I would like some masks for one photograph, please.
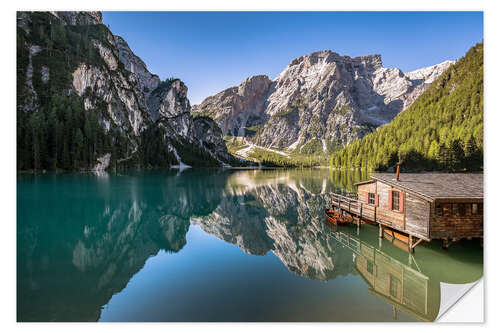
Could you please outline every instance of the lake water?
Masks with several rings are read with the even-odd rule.
[[[441,283],[460,284],[474,282],[483,275],[483,253],[479,243],[470,240],[455,244],[446,251],[436,242],[419,245],[412,257],[402,246],[378,238],[378,229],[371,225],[334,227],[325,223],[323,210],[329,203],[329,192],[353,191],[353,183],[368,177],[360,173],[331,173],[327,170],[197,170],[189,169],[180,173],[175,171],[110,174],[75,173],[34,175],[17,175],[17,321],[429,321],[435,319],[440,309]]]

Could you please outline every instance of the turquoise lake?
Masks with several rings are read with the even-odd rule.
[[[330,205],[329,193],[355,190],[352,183],[366,179],[368,175],[357,172],[336,173],[323,169],[289,170],[204,170],[189,169],[182,171],[150,171],[119,173],[80,173],[18,174],[17,179],[17,321],[359,321],[433,321],[440,311],[441,284],[462,284],[477,281],[483,275],[483,250],[477,241],[462,241],[445,250],[436,242],[419,245],[412,257],[400,244],[378,238],[378,229],[371,225],[336,227],[326,224],[323,210]]]

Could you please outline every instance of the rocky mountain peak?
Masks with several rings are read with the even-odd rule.
[[[383,68],[382,63],[382,56],[379,54],[372,54],[374,55],[362,56],[352,58],[352,60],[355,65],[358,64],[365,67],[371,71],[375,71],[381,68]]]
[[[432,66],[421,68],[404,74],[411,80],[422,80],[426,83],[431,83],[445,70],[450,66],[456,62],[454,61],[447,60],[443,62]]]
[[[267,75],[255,75],[257,76],[252,76],[244,80],[238,87],[238,95],[245,97],[253,97],[258,96],[264,93],[268,90],[271,83],[272,82]]]
[[[363,66],[372,71],[374,71],[382,67],[382,59],[380,54],[376,54],[365,56],[361,56],[352,58],[348,56],[341,56],[337,53],[330,50],[323,50],[321,51],[317,51],[307,55],[296,58],[290,62],[290,63],[284,71],[285,73],[289,68],[303,64],[304,67],[310,67],[316,65],[323,65],[335,63],[342,65],[347,63],[351,63],[355,67]]]
[[[216,95],[207,98],[195,109],[197,113],[212,117],[222,129],[224,135],[244,137],[247,142],[265,148],[275,148],[304,153],[329,153],[363,136],[379,126],[388,123],[400,112],[405,109],[445,70],[454,62],[449,61],[405,74],[399,68],[383,68],[381,54],[354,57],[342,56],[330,50],[322,50],[296,58],[271,82],[264,76],[250,77],[239,86],[227,89]]]
[[[145,63],[137,56],[133,52],[130,48],[127,42],[121,37],[117,35],[114,35],[114,41],[118,50],[119,59],[124,65],[125,69],[133,74],[131,79],[137,83],[147,99],[152,91],[157,88],[160,82],[160,78],[156,75],[149,72]]]
[[[324,50],[320,51],[317,51],[310,54],[306,55],[293,59],[287,67],[295,66],[301,63],[305,62],[310,65],[312,65],[319,62],[332,62],[332,58],[333,59],[340,56],[336,53],[329,50]]]

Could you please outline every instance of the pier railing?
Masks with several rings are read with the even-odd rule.
[[[351,214],[355,214],[359,217],[374,221],[376,221],[377,208],[375,205],[371,204],[339,194],[331,193],[332,206],[340,208],[342,210],[344,210]]]
[[[336,207],[349,213],[356,219],[360,218],[368,220],[391,227],[395,226],[400,229],[401,225],[396,225],[388,219],[383,212],[384,211],[378,212],[377,206],[373,204],[368,203],[342,195],[334,193],[331,193],[331,202],[333,207]]]

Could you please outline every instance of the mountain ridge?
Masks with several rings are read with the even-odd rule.
[[[237,137],[242,138],[244,143],[264,148],[279,149],[291,154],[309,152],[321,154],[331,153],[372,131],[379,126],[388,123],[400,112],[405,109],[447,68],[454,62],[449,60],[444,62],[405,73],[396,68],[384,68],[380,54],[354,57],[342,56],[330,50],[322,50],[293,59],[273,81],[267,75],[258,75],[247,78],[240,85],[231,87],[205,99],[202,103],[193,106],[193,113],[210,117],[221,127],[224,136]],[[246,95],[239,92],[246,91]]]

